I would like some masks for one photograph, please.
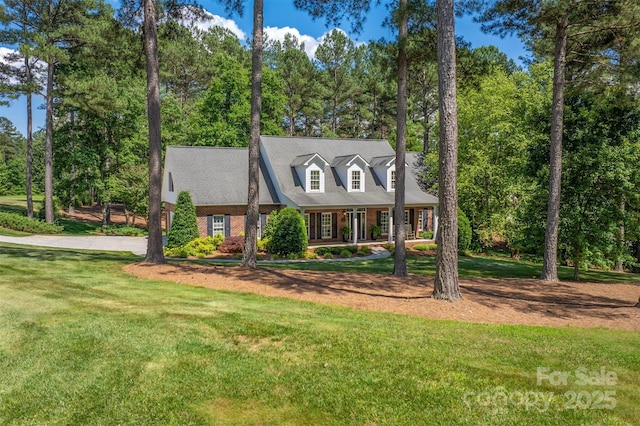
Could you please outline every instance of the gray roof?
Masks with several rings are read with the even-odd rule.
[[[371,159],[369,163],[371,167],[376,167],[385,166],[390,163],[390,165],[395,163],[395,155],[391,155],[389,156],[375,157]]]
[[[273,171],[273,179],[281,194],[297,206],[308,209],[316,207],[390,206],[394,205],[395,193],[386,191],[370,167],[365,174],[365,192],[349,192],[342,186],[335,170],[329,166],[325,167],[325,193],[306,193],[291,165],[293,160],[298,156],[312,152],[318,154],[332,165],[337,157],[349,156],[351,158],[357,153],[368,162],[377,157],[395,157],[395,152],[386,140],[336,139],[289,137],[261,136],[261,149],[266,161]],[[434,205],[438,203],[437,198],[421,190],[417,178],[417,170],[413,165],[416,157],[407,154],[407,173],[405,199],[405,205]]]
[[[330,163],[331,167],[349,166],[353,161],[359,157],[363,159],[368,166],[368,163],[361,155],[357,154],[351,154],[349,155],[339,156],[334,158]]]
[[[248,198],[248,148],[198,147],[170,146],[166,149],[163,186],[163,200],[167,199],[166,195],[168,190],[168,174],[171,173],[175,193],[185,190],[190,192],[194,205],[198,206],[215,205],[246,205]],[[261,162],[259,198],[262,205],[280,205],[274,186],[265,170],[264,164]]]
[[[328,164],[329,163],[316,153],[312,153],[310,154],[306,154],[295,157],[291,164],[292,167],[307,165],[309,161],[310,160],[317,156],[318,157],[326,164]]]

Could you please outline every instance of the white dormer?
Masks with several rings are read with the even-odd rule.
[[[371,167],[379,180],[382,184],[386,191],[390,192],[395,191],[395,177],[396,173],[395,160],[395,156],[385,156],[383,157],[375,157],[371,159]]]
[[[370,165],[358,154],[350,155],[337,157],[332,161],[331,165],[335,170],[339,177],[347,192],[365,192],[365,184],[366,170]]]
[[[314,193],[324,193],[325,189],[325,167],[329,165],[329,163],[316,153],[297,156],[291,164],[291,165],[295,170],[297,175],[301,182],[305,192]]]

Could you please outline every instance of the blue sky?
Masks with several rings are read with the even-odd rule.
[[[264,0],[264,18],[265,32],[271,39],[283,39],[286,32],[291,32],[306,44],[307,52],[311,55],[315,52],[315,48],[321,41],[324,34],[332,29],[325,26],[324,20],[313,21],[306,13],[293,9],[293,0]],[[480,32],[480,24],[473,23],[472,17],[466,16],[456,20],[456,33],[472,44],[473,49],[484,45],[495,45],[518,63],[523,63],[519,58],[526,55],[523,45],[516,37],[502,38]],[[252,2],[248,1],[244,2],[247,8],[242,17],[237,15],[227,16],[218,1],[206,0],[199,3],[215,16],[213,20],[203,26],[215,24],[227,27],[243,40],[251,36],[252,28]],[[351,34],[348,22],[340,26],[347,32],[353,40],[363,42],[383,38],[392,39],[396,36],[390,29],[382,27],[382,23],[388,12],[383,4],[372,9],[364,22],[363,31],[359,34]],[[0,116],[4,116],[13,122],[17,129],[24,134],[26,130],[26,101],[22,98],[7,106],[0,106]],[[34,131],[44,127],[44,111],[42,107],[42,98],[34,96]]]

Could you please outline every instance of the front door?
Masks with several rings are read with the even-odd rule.
[[[358,233],[357,234],[358,240],[367,240],[366,229],[366,208],[362,208],[357,210],[357,217],[358,221],[357,226]],[[347,211],[347,217],[348,225],[351,230],[349,237],[349,241],[353,241],[353,229],[352,231],[353,225],[353,211]]]

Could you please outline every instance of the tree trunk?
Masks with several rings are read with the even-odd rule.
[[[624,215],[626,214],[626,205],[623,199],[620,203],[620,209],[622,213],[623,217],[620,224],[619,231],[617,237],[618,252],[618,256],[614,270],[618,272],[624,272],[624,267],[623,256],[626,250],[625,235]]]
[[[144,49],[146,58],[148,119],[149,131],[149,197],[148,220],[148,243],[145,261],[153,263],[165,263],[162,241],[161,206],[161,186],[162,182],[161,155],[160,101],[159,90],[159,75],[155,0],[144,0]]]
[[[26,189],[27,211],[27,217],[32,219],[34,215],[32,190],[33,160],[33,140],[32,127],[33,123],[32,112],[32,95],[29,91],[26,96],[27,108],[27,126],[26,149]],[[30,81],[30,70],[27,68],[28,81]]]
[[[461,298],[458,279],[458,260],[457,241],[458,237],[457,202],[457,147],[458,141],[456,87],[456,62],[454,16],[454,7],[453,0],[437,0],[437,21],[439,94],[440,134],[439,159],[439,205],[441,213],[439,220],[437,236],[437,254],[436,275],[432,297],[438,299],[455,300]]]
[[[46,120],[45,143],[45,219],[46,223],[54,223],[53,190],[53,116],[53,89],[54,67],[53,59],[50,59],[47,65],[47,78],[46,101]]]
[[[404,206],[405,208],[405,172],[407,112],[407,71],[408,67],[407,50],[408,22],[407,0],[400,0],[399,6],[400,16],[398,39],[399,50],[398,57],[397,115],[397,133],[395,166],[396,170],[395,202],[394,223],[395,251],[393,275],[398,276],[408,276],[406,261]]]
[[[242,264],[249,268],[257,268],[257,226],[259,218],[259,154],[261,107],[263,28],[263,0],[254,0],[253,42],[252,53],[252,91],[249,151],[248,202],[245,230],[244,251]]]
[[[549,193],[543,264],[541,279],[547,281],[558,281],[557,268],[558,234],[561,187],[563,118],[566,53],[568,20],[566,14],[557,24],[556,29],[553,86],[553,94],[550,141],[550,162]]]

